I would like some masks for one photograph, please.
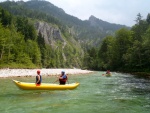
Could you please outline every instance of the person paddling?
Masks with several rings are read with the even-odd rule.
[[[55,82],[59,81],[60,85],[65,85],[67,80],[68,80],[67,75],[66,76],[65,71],[62,71],[61,74]]]
[[[110,74],[110,70],[108,70],[107,69],[106,74]]]
[[[110,77],[111,75],[111,74],[110,70],[107,70],[106,75],[106,77]]]
[[[111,73],[109,69],[108,71],[107,69],[106,74],[102,74],[102,76],[111,76]]]
[[[40,74],[40,70],[37,70],[36,80],[36,84],[39,85],[41,84],[42,80],[42,76]]]

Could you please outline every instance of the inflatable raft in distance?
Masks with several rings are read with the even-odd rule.
[[[107,77],[111,77],[113,75],[109,74],[104,75]]]

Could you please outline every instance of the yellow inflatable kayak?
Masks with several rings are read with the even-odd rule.
[[[49,83],[42,83],[39,85],[34,84],[36,83],[32,83],[22,82],[15,80],[12,81],[21,89],[28,90],[70,90],[75,89],[78,85],[79,87],[79,83],[74,83],[62,85]]]
[[[111,74],[106,74],[106,77],[111,77]]]

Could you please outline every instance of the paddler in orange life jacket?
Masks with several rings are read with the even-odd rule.
[[[110,74],[110,70],[108,70],[107,69],[106,74]]]
[[[40,74],[40,70],[37,70],[36,80],[36,84],[39,85],[41,84],[42,80],[42,76]]]
[[[62,71],[61,74],[55,82],[59,81],[60,85],[65,85],[67,80],[68,79],[66,73],[65,75],[65,71]]]

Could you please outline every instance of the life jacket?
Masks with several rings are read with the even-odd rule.
[[[66,78],[60,79],[59,80],[60,84],[65,84],[68,79],[69,78],[65,75],[62,76],[66,76]]]
[[[40,81],[36,84],[41,84],[42,80],[41,74],[40,76],[39,74],[40,78]],[[38,76],[36,76],[36,83],[38,80]]]

